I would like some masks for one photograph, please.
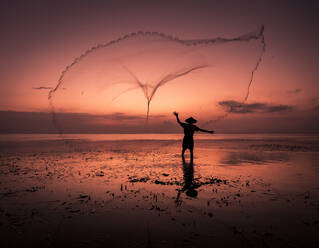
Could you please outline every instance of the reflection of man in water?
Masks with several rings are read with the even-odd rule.
[[[194,167],[192,163],[184,163],[183,166],[183,174],[184,184],[182,189],[178,190],[178,193],[176,198],[175,203],[180,204],[181,204],[182,200],[181,202],[180,197],[181,193],[185,192],[186,195],[190,197],[196,198],[198,194],[198,192],[199,191],[195,190],[201,186],[198,182],[197,185],[194,181]]]
[[[186,149],[188,149],[190,150],[191,160],[190,158],[190,163],[193,164],[193,151],[194,143],[193,136],[195,131],[198,131],[205,132],[213,134],[214,132],[215,131],[210,131],[198,128],[196,125],[192,125],[198,121],[193,118],[192,116],[184,121],[188,123],[184,123],[179,120],[178,114],[177,112],[173,112],[176,117],[177,121],[184,129],[184,136],[182,150],[182,157],[183,163],[185,163],[185,159],[184,154]]]
[[[193,182],[194,178],[194,167],[192,163],[188,164],[184,163],[183,167],[184,183],[184,187],[182,188],[182,192],[186,191],[186,195],[192,197],[196,197],[198,193],[195,189],[199,187],[199,185],[197,185]]]

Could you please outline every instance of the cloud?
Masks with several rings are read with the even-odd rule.
[[[289,94],[297,94],[302,92],[302,89],[298,88],[294,89],[296,90],[290,90],[286,92]]]
[[[51,90],[54,88],[52,87],[44,86],[41,86],[37,87],[32,87],[32,89],[39,90]],[[64,87],[61,89],[65,90],[68,89]]]
[[[220,101],[218,104],[225,109],[226,112],[231,113],[243,114],[250,113],[268,113],[281,112],[291,110],[293,109],[293,106],[285,105],[274,105],[266,103],[258,103],[260,102],[253,103],[247,104],[249,103],[241,103],[237,101],[231,100],[227,100],[229,101]]]
[[[110,120],[115,121],[120,123],[124,121],[128,122],[133,121],[145,121],[146,118],[145,115],[136,115],[126,114],[121,112],[117,112],[109,114],[98,115],[85,113],[71,113],[65,112],[67,113],[56,113],[58,116],[62,121],[68,120],[76,120],[84,122],[90,122],[100,120]],[[154,116],[155,118],[162,117],[162,116],[157,115],[159,116]]]
[[[313,111],[319,111],[319,105],[315,106],[314,105]]]
[[[103,115],[94,115],[86,113],[57,113],[57,118],[62,129],[63,133],[127,133],[160,132],[176,132],[181,130],[178,125],[173,126],[173,128],[168,126],[168,124],[163,122],[164,115],[152,115],[152,121],[155,117],[155,120],[147,126],[145,124],[146,119],[145,115],[132,115],[118,112],[120,113],[114,113]],[[28,112],[6,111],[0,111],[0,133],[58,133],[52,122],[52,117],[51,113],[45,112]]]
[[[110,119],[120,121],[126,121],[141,120],[145,120],[145,116],[135,115],[129,115],[124,113],[118,112],[115,113],[107,115],[103,115],[103,118],[108,119]]]
[[[50,90],[54,88],[52,87],[40,86],[38,87],[32,87],[32,89],[39,90]]]
[[[144,121],[146,120],[146,116],[144,115],[133,115],[127,114],[120,112],[115,112],[115,113],[103,115],[89,115],[90,116],[101,119],[105,119],[119,121]],[[152,119],[164,118],[167,116],[163,115],[152,115]],[[88,115],[89,114],[82,114],[84,115]]]
[[[319,101],[319,97],[315,97],[315,98],[310,99],[311,104],[317,104]]]
[[[138,116],[136,121],[129,121],[121,120],[108,122],[105,116],[93,115],[82,113],[57,113],[64,134],[71,133],[177,133],[182,132],[182,129],[176,122],[173,115],[162,117],[159,114],[158,119],[154,120],[153,116],[149,123],[146,126],[145,115],[142,121]],[[245,116],[245,118],[226,119],[222,122],[218,123],[212,127],[217,133],[273,133],[290,133],[294,132],[301,133],[319,133],[319,112],[315,112],[312,108],[305,111],[292,111],[287,115],[257,115]],[[47,112],[27,112],[5,111],[0,111],[0,133],[59,133],[52,122],[52,115]],[[129,114],[122,113],[116,115],[120,118],[135,119],[134,115],[130,116]],[[202,127],[200,123],[198,127]]]

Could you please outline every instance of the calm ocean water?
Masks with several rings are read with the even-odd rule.
[[[0,134],[0,141],[30,141],[53,140],[58,140],[65,139],[72,140],[77,139],[95,141],[127,140],[179,140],[183,138],[182,132],[177,134],[64,134],[61,136],[57,134]],[[232,140],[236,141],[241,140],[293,140],[314,142],[319,141],[319,134],[213,134],[215,135],[207,134],[195,134],[195,139],[200,140],[226,140],[230,141]]]

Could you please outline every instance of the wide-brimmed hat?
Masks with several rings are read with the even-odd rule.
[[[192,117],[189,118],[184,121],[190,124],[196,123],[198,121]]]

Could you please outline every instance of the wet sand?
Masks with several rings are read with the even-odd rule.
[[[319,144],[317,140],[310,141],[274,138],[266,140],[256,139],[198,140],[195,144],[194,166],[181,164],[180,140],[150,140],[104,141],[72,140],[66,144],[63,140],[19,141],[0,141],[0,223],[1,247],[187,247],[318,247],[319,215]]]

